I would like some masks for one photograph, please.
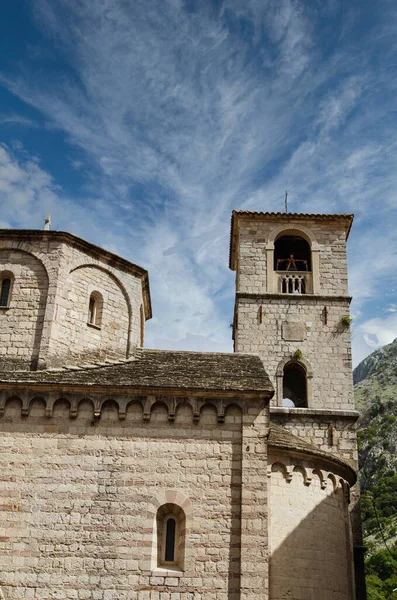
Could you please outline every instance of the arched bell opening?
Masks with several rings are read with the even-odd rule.
[[[307,395],[307,384],[306,371],[303,366],[296,362],[291,362],[284,365],[283,378],[283,398],[282,403],[284,407],[304,408],[308,406]]]
[[[274,271],[294,271],[311,272],[311,248],[308,242],[300,236],[294,235],[285,235],[280,237],[275,241],[274,252]]]
[[[286,235],[282,235],[274,242],[273,264],[274,272],[277,279],[277,292],[285,294],[304,294],[313,293],[312,262],[311,247],[308,241],[302,237],[291,232]]]

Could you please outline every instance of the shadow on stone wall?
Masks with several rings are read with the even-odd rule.
[[[322,489],[320,480],[305,484],[299,472],[295,473],[290,483],[282,481],[277,494],[274,493],[273,481],[270,496],[270,600],[353,600],[354,574],[348,506],[348,493],[346,484],[338,480],[327,482],[327,487]],[[306,510],[313,501],[317,504],[310,510]],[[357,600],[365,600],[365,596],[357,596]]]

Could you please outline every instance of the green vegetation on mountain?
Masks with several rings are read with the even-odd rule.
[[[364,542],[368,549],[366,563],[368,600],[388,600],[397,596],[393,591],[397,586],[397,339],[389,345],[373,353],[358,365],[353,374],[355,386],[355,396],[356,406],[360,413],[358,437],[360,464],[360,480],[362,496],[362,510]]]

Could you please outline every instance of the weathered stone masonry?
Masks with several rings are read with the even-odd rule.
[[[0,258],[1,270],[14,272],[15,280],[9,306],[0,308],[0,336],[11,345],[2,348],[3,364],[9,368],[14,360],[18,368],[46,368],[68,364],[111,359],[118,360],[130,356],[136,347],[141,345],[141,318],[150,318],[151,310],[148,277],[145,270],[76,237],[62,232],[0,230]],[[104,304],[101,327],[94,327],[87,322],[90,293],[97,290],[103,296]]]
[[[234,328],[235,354],[143,350],[144,323],[151,315],[148,275],[144,269],[65,232],[0,230],[0,284],[7,276],[12,284],[9,295],[0,301],[0,511],[0,596],[6,599],[157,600],[365,600],[365,594],[355,596],[353,548],[360,545],[360,526],[352,528],[348,512],[354,510],[357,453],[351,375],[350,337],[346,321],[349,305],[345,245],[351,222],[351,215],[289,215],[240,212],[234,212],[232,223],[231,265],[236,271],[236,298]],[[288,243],[296,254],[289,272]],[[295,269],[295,258],[303,267]]]

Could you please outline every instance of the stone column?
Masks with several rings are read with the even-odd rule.
[[[312,266],[312,287],[313,285],[312,294],[320,294],[320,250],[318,244],[313,242],[311,250]]]
[[[274,272],[274,267],[273,263],[274,259],[274,245],[272,244],[266,247],[266,258],[267,280],[267,287],[266,292],[270,293],[272,292],[274,293],[278,291],[276,286],[274,284],[275,277]]]
[[[268,407],[261,409],[263,405],[263,400],[250,401],[248,411],[243,415],[242,436],[242,478],[241,511],[241,600],[268,600],[268,530],[267,507],[267,450],[266,435],[268,431]]]

